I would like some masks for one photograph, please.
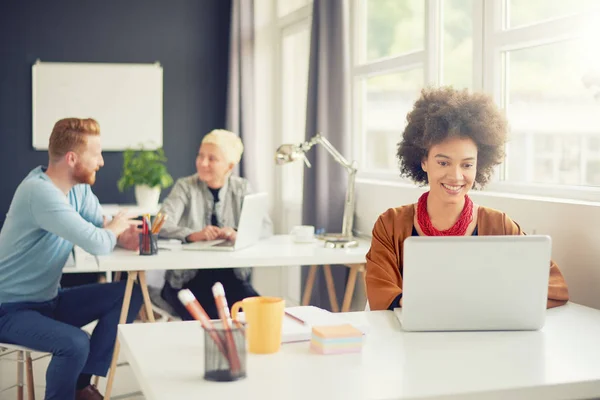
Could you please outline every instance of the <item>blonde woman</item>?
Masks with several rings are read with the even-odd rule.
[[[180,240],[184,242],[193,242],[220,239],[235,240],[244,196],[252,192],[250,184],[247,179],[231,175],[234,168],[239,162],[243,151],[242,140],[235,134],[225,130],[214,130],[203,138],[196,160],[197,174],[179,179],[164,202],[162,211],[169,216],[161,231],[161,237]],[[219,318],[211,289],[213,284],[218,281],[224,285],[229,305],[244,298],[259,295],[250,285],[250,268],[236,269],[169,270],[165,273],[166,281],[161,293],[162,298],[170,304],[183,320],[193,319],[177,298],[177,292],[183,287],[192,291],[211,318]],[[262,237],[266,237],[272,235],[272,225],[269,215],[264,215]]]

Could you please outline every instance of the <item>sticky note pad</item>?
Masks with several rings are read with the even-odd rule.
[[[348,323],[343,325],[321,326],[313,327],[310,348],[312,351],[320,354],[329,354],[356,353],[361,351],[363,339],[362,332]]]
[[[322,338],[328,338],[351,337],[362,337],[362,332],[353,326],[349,324],[345,324],[341,325],[321,326],[316,326],[312,328],[312,332],[313,336],[318,336]]]

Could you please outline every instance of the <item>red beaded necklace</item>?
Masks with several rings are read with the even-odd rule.
[[[465,201],[463,209],[456,223],[449,229],[441,231],[435,228],[431,222],[431,220],[427,210],[427,199],[430,192],[426,192],[420,197],[418,202],[417,219],[419,225],[423,233],[428,236],[464,236],[468,227],[473,219],[472,213],[473,211],[473,203],[469,196],[465,194]]]

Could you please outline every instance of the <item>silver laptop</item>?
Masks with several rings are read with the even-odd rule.
[[[182,250],[203,251],[236,251],[254,245],[259,241],[262,229],[264,218],[267,212],[268,202],[267,193],[257,193],[244,196],[242,204],[242,208],[235,241],[223,240],[204,241],[187,244],[182,245]]]
[[[545,322],[551,252],[551,239],[547,236],[477,236],[455,237],[409,237],[404,241],[403,292],[403,308],[394,310],[405,331],[537,330],[541,329]]]

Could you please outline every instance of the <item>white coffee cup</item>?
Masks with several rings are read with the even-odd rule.
[[[308,225],[303,225],[299,226],[296,226],[291,230],[290,235],[292,236],[292,240],[297,243],[309,243],[314,241],[315,230],[314,226]]]

